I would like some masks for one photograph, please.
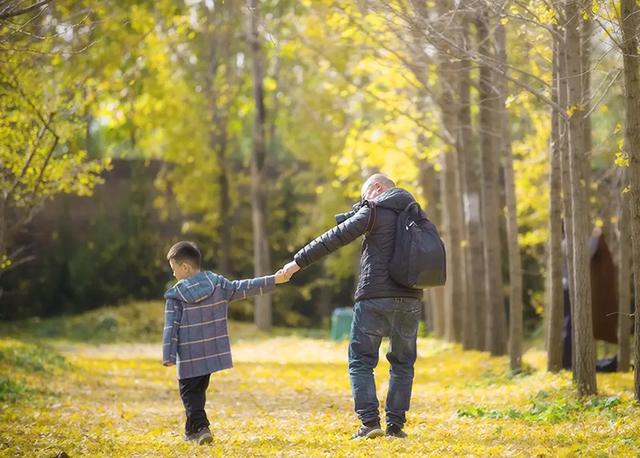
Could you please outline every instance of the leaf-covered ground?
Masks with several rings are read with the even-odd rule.
[[[159,361],[159,344],[131,343],[90,344],[65,340],[40,340],[33,342],[20,338],[0,338],[0,456],[54,456],[63,451],[70,456],[112,457],[151,456],[542,456],[604,456],[619,457],[640,455],[640,409],[632,401],[632,374],[599,374],[600,396],[581,400],[574,397],[569,374],[552,375],[544,372],[544,353],[531,349],[525,357],[529,372],[511,378],[506,371],[506,359],[475,352],[463,352],[457,347],[431,338],[420,339],[412,405],[406,430],[410,437],[405,440],[382,438],[365,441],[348,440],[357,425],[352,406],[346,368],[346,344],[299,336],[252,337],[245,327],[233,344],[235,368],[212,376],[207,405],[214,438],[213,444],[199,447],[182,441],[183,415],[173,368],[163,368]],[[388,365],[383,356],[376,375],[379,397],[383,399],[387,389]]]

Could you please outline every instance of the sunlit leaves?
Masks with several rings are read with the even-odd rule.
[[[617,167],[629,167],[629,158],[627,154],[620,151],[618,151],[615,158],[615,162],[614,162]]]
[[[0,81],[4,89],[0,102],[4,115],[0,119],[0,162],[9,175],[3,174],[0,180],[0,188],[11,198],[7,205],[25,208],[31,208],[43,199],[61,192],[88,195],[96,184],[101,183],[100,173],[108,166],[107,162],[91,159],[82,146],[86,128],[78,119],[85,108],[72,93],[71,97],[63,88],[69,81],[62,72],[54,77],[44,73],[35,64],[31,56],[14,54],[10,60],[2,63],[3,72]]]
[[[530,0],[520,5],[514,4],[510,6],[510,12],[515,15],[519,15],[533,18],[543,24],[556,24],[558,19],[556,9],[549,2],[542,0]]]
[[[10,456],[51,454],[64,451],[70,456],[184,456],[509,456],[636,456],[640,450],[637,432],[639,425],[632,397],[632,373],[601,374],[598,379],[606,395],[580,399],[572,393],[570,373],[548,374],[544,369],[544,352],[533,348],[523,356],[527,371],[516,376],[505,371],[506,358],[492,358],[481,352],[463,352],[456,345],[429,338],[419,338],[411,407],[406,428],[410,438],[402,441],[386,438],[364,441],[348,440],[359,424],[353,409],[347,370],[347,343],[288,335],[270,338],[247,324],[231,323],[235,368],[214,374],[207,395],[207,413],[214,432],[214,444],[200,447],[183,441],[184,415],[173,370],[161,366],[158,343],[136,343],[134,330],[148,342],[150,336],[131,317],[136,310],[145,324],[159,325],[154,332],[161,332],[162,303],[134,304],[108,310],[112,318],[124,324],[112,343],[99,345],[66,341],[50,346],[14,338],[0,339],[0,394],[0,428],[3,432],[3,452]],[[384,401],[389,385],[389,365],[384,356],[387,342],[382,345],[379,367],[375,372],[377,394],[384,416]],[[74,317],[67,327],[80,329],[95,326],[97,311],[90,316]],[[47,321],[42,326],[61,331],[65,326],[52,327]]]

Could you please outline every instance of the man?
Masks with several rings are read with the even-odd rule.
[[[352,438],[374,438],[385,434],[381,428],[373,371],[378,362],[379,349],[382,337],[390,337],[390,345],[387,357],[391,365],[390,382],[386,403],[386,432],[388,436],[404,438],[405,413],[409,409],[416,356],[416,338],[421,309],[422,290],[403,286],[390,279],[388,264],[393,254],[397,215],[415,199],[405,190],[396,187],[393,181],[383,174],[375,174],[365,181],[361,191],[362,203],[353,215],[301,249],[284,269],[287,277],[317,261],[326,255],[364,235],[360,265],[360,276],[355,294],[354,317],[351,329],[349,351],[349,373],[356,412],[362,424]]]

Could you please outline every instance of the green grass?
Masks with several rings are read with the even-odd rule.
[[[0,376],[0,401],[15,401],[24,396],[30,391],[27,387],[19,383],[13,381],[7,377],[3,376]]]
[[[65,358],[56,352],[49,346],[41,343],[37,344],[18,342],[15,341],[7,345],[0,345],[0,364],[8,365],[18,371],[30,372],[37,371],[37,372],[46,371],[56,368],[66,368],[67,364]]]
[[[62,374],[71,369],[71,366],[66,359],[50,345],[40,342],[35,343],[12,339],[1,339],[0,344],[0,366],[3,370],[0,376],[0,401],[16,401],[38,392],[45,392],[47,387],[43,384],[36,387],[30,384],[34,377],[50,377]]]
[[[551,393],[542,389],[529,400],[531,406],[526,409],[507,408],[503,409],[493,409],[475,405],[467,406],[457,410],[458,417],[502,419],[518,419],[528,422],[534,422],[559,423],[573,420],[586,415],[603,415],[612,420],[619,417],[616,407],[621,404],[620,396],[597,396],[586,399],[578,399],[570,389],[564,389]]]

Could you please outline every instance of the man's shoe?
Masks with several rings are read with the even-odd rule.
[[[407,434],[402,430],[402,428],[394,424],[391,424],[387,426],[386,432],[386,436],[398,438],[406,438]]]
[[[379,424],[368,426],[363,424],[358,430],[352,437],[352,439],[371,439],[385,435],[382,429],[381,429]]]
[[[193,434],[192,435],[192,439],[190,439],[194,441],[199,445],[210,443],[212,442],[212,436],[209,428],[207,427],[203,427],[197,432]]]

